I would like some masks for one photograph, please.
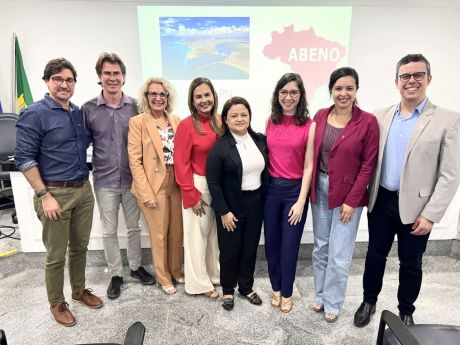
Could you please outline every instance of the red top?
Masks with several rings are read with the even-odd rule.
[[[208,153],[217,139],[217,135],[212,129],[209,116],[199,116],[202,134],[198,133],[194,128],[192,115],[181,121],[176,131],[175,137],[174,164],[176,181],[180,187],[184,208],[189,208],[195,205],[201,198],[201,192],[194,187],[193,173],[202,176],[206,176],[206,164]]]

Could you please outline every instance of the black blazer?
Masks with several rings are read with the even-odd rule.
[[[229,132],[214,144],[207,157],[206,172],[207,183],[212,199],[211,205],[215,211],[217,215],[223,215],[231,211],[237,218],[246,216],[246,211],[241,201],[243,196],[241,188],[242,180],[242,162],[238,150],[236,146],[236,142],[232,134]],[[264,201],[268,184],[268,159],[266,143],[266,137],[261,134],[249,132],[256,145],[262,154],[265,162],[265,167],[262,173],[261,179],[262,201]],[[259,207],[263,207],[262,203]]]

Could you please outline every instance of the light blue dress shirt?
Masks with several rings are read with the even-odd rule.
[[[404,162],[405,153],[415,125],[427,102],[427,97],[411,112],[410,116],[403,116],[400,111],[400,104],[396,109],[391,125],[385,145],[382,163],[380,185],[386,189],[392,191],[399,191],[401,174]]]

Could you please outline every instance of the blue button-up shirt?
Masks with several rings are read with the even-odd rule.
[[[71,103],[68,111],[66,110],[46,93],[44,98],[28,107],[22,112],[16,125],[17,132],[16,136],[15,161],[17,168],[23,172],[37,165],[42,178],[46,181],[72,181],[86,179],[89,174],[86,162],[86,155],[87,141],[81,112],[77,106]]]
[[[425,98],[412,112],[409,116],[403,116],[400,111],[400,104],[396,109],[388,135],[384,150],[382,163],[380,185],[388,190],[395,191],[399,191],[400,187],[400,180],[406,152],[409,141],[416,123],[426,104],[428,98]]]
[[[127,143],[129,123],[129,119],[137,114],[137,103],[135,99],[124,94],[118,106],[113,108],[107,104],[101,92],[98,96],[84,104],[81,108],[84,119],[89,142],[93,143],[93,177],[94,185],[99,187],[114,188],[130,188],[132,184],[132,178],[128,160]]]

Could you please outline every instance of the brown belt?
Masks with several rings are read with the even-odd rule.
[[[73,181],[44,181],[45,186],[53,187],[70,188],[79,188],[83,186],[88,179],[83,179],[85,180]]]

